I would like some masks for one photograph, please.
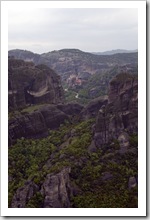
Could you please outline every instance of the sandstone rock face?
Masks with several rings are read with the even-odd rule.
[[[41,194],[45,197],[44,202],[44,208],[68,208],[71,206],[69,198],[71,191],[71,189],[69,179],[70,168],[64,168],[61,172],[55,175],[56,174],[48,174],[41,188]]]
[[[9,59],[8,68],[8,90],[9,88],[8,94],[9,110],[11,110],[25,107],[25,106],[33,104],[50,103],[54,104],[63,102],[64,98],[63,89],[61,85],[60,78],[53,70],[48,67],[44,65],[40,65],[36,66],[31,62],[24,62],[23,60]]]
[[[136,133],[137,135],[138,129],[138,82],[137,77],[129,74],[124,74],[124,73],[117,76],[110,83],[108,100],[108,104],[101,107],[99,111],[95,128],[95,132],[94,136],[95,144],[98,147],[111,141],[118,138],[120,134],[124,131],[127,131],[127,133]]]
[[[32,197],[39,189],[39,188],[36,184],[31,181],[27,181],[27,183],[22,187],[18,188],[12,200],[11,207],[12,208],[25,208],[25,207],[27,203]]]

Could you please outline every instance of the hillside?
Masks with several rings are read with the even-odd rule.
[[[121,72],[128,72],[137,74],[138,58],[138,52],[132,53],[124,53],[109,55],[95,55],[91,53],[84,52],[78,49],[61,49],[63,50],[54,51],[46,53],[39,55],[28,51],[20,50],[13,50],[9,51],[9,56],[12,56],[16,58],[34,62],[37,65],[41,64],[45,64],[56,71],[60,76],[62,81],[62,85],[65,91],[65,98],[66,102],[76,101],[80,104],[84,105],[94,98],[96,98],[102,95],[107,95],[109,81],[116,75]],[[117,51],[120,52],[120,50]]]
[[[10,50],[9,52],[9,56],[13,56],[18,59],[28,60],[33,61],[36,65],[39,64],[45,64],[56,71],[61,77],[63,81],[65,81],[72,75],[76,76],[79,78],[84,78],[85,73],[89,73],[89,76],[97,73],[101,73],[104,71],[108,70],[116,65],[120,65],[118,66],[129,64],[137,64],[138,62],[138,53],[127,53],[108,55],[110,56],[104,55],[97,55],[90,53],[84,52],[80,50],[76,49],[61,49],[63,50],[54,51],[46,53],[40,55],[32,53],[32,52],[21,50]]]
[[[9,120],[9,131],[10,145],[8,155],[9,165],[9,207],[12,208],[138,208],[138,105],[138,83],[137,74],[121,73],[114,77],[108,85],[108,96],[100,97],[94,100],[84,107],[76,103],[70,103],[64,104],[62,103],[48,104],[41,106],[36,105],[22,109],[19,113],[14,111]],[[39,136],[43,132],[44,136]]]
[[[130,65],[123,65],[121,66],[117,65],[113,67],[109,70],[104,71],[103,73],[99,73],[92,75],[88,78],[84,79],[84,82],[80,85],[73,83],[75,84],[64,84],[65,92],[65,97],[66,101],[76,101],[79,103],[84,105],[89,103],[92,100],[100,96],[107,95],[108,93],[108,89],[109,83],[117,74],[126,72],[131,73],[135,75],[137,75],[138,71],[138,69],[137,65],[133,65],[128,64]]]

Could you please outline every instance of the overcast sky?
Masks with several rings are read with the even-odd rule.
[[[91,52],[100,52],[115,49],[130,49],[128,50],[138,49],[138,9],[91,9],[80,9],[70,8],[66,9],[62,8],[50,9],[44,9],[40,9],[18,10],[9,10],[8,17],[8,41],[9,49],[24,49],[29,50],[36,53],[42,53],[65,48],[76,48],[84,51]]]

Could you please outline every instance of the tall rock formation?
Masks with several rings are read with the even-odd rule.
[[[138,129],[138,82],[137,75],[131,75],[126,73],[122,73],[118,75],[111,81],[109,86],[108,103],[107,105],[103,105],[100,109],[98,115],[95,128],[95,133],[94,138],[96,146],[99,147],[107,143],[108,143],[114,139],[118,139],[119,135],[123,132],[126,132],[130,134],[136,133],[137,135]]]
[[[48,174],[41,188],[41,193],[44,197],[44,208],[67,208],[71,207],[70,199],[71,191],[72,191],[71,189],[69,175],[71,168],[67,167],[60,172],[55,175],[53,174]]]
[[[60,78],[53,70],[46,66],[41,64],[41,65],[36,66],[31,62],[26,62],[22,60],[18,60],[10,58],[9,57],[8,66],[8,92],[9,110],[17,109],[19,108],[23,108],[28,105],[35,104],[49,103],[51,104],[62,103],[64,99],[63,89],[61,85]]]

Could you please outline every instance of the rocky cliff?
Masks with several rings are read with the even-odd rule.
[[[128,74],[127,73],[123,73],[118,75],[111,81],[109,86],[108,103],[107,105],[103,105],[100,109],[98,115],[95,128],[95,135],[94,137],[96,146],[99,147],[107,143],[108,143],[114,139],[117,139],[122,132],[125,131],[130,134],[131,133],[136,133],[137,135],[138,129],[138,81],[137,76]]]
[[[138,208],[138,106],[138,81],[137,76],[125,73],[117,75],[110,83],[108,97],[105,96],[94,100],[85,107],[76,103],[58,104],[46,104],[42,106],[31,106],[10,117],[9,124],[9,140],[12,145],[8,150],[9,154],[8,160],[9,171],[8,175],[9,179],[9,207],[12,208]],[[70,123],[64,123],[67,119]],[[39,139],[34,138],[46,137]]]
[[[44,197],[44,205],[43,203],[44,208],[67,208],[71,207],[70,198],[72,189],[71,191],[71,188],[70,183],[69,174],[71,170],[70,168],[64,168],[62,171],[54,175],[55,174],[48,174],[41,188],[41,193]]]
[[[62,171],[56,174],[48,174],[45,179],[45,180],[40,188],[31,180],[26,181],[24,185],[22,187],[18,188],[12,199],[11,206],[11,208],[24,208],[28,206],[27,203],[28,205],[29,200],[33,199],[33,198],[37,200],[39,199],[39,195],[41,197],[43,201],[41,201],[41,208],[67,208],[71,207],[70,198],[72,191],[70,184],[69,173],[70,173],[70,169],[71,168],[67,167],[63,169],[62,170]]]
[[[96,117],[100,108],[104,105],[106,105],[108,102],[108,96],[101,96],[101,97],[94,99],[87,104],[83,109],[80,114],[81,119],[88,119],[94,117]]]
[[[28,105],[46,103],[52,103],[54,104],[63,102],[64,98],[63,90],[61,85],[60,78],[53,70],[48,67],[44,65],[40,65],[36,66],[31,62],[25,62],[22,60],[18,60],[10,58],[9,57],[8,64],[8,94],[9,110],[17,109],[26,107]]]
[[[50,130],[56,129],[62,124],[66,121],[70,122],[70,116],[78,115],[81,111],[83,108],[82,106],[76,103],[71,103],[69,104],[57,104],[59,105],[46,104],[42,106],[37,107],[37,109],[33,110],[29,107],[30,108],[25,109],[21,112],[19,114],[15,113],[12,116],[9,120],[9,132],[8,130],[9,145],[13,144],[18,139],[23,137],[24,138],[39,138],[46,137],[48,134],[48,129],[52,129]],[[29,110],[30,109],[31,112],[28,112]]]

